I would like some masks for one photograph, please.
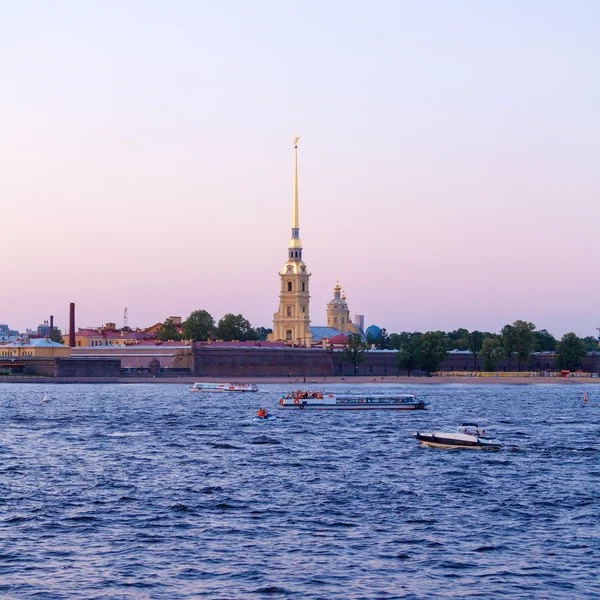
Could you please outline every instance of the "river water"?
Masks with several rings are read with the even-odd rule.
[[[1,598],[295,598],[300,599],[333,598],[600,598],[600,388],[589,390],[590,402],[584,403],[580,385],[493,385],[377,386],[374,391],[411,391],[432,403],[425,412],[350,412],[275,411],[280,392],[290,385],[260,385],[266,392],[237,395],[190,394],[184,385],[55,385],[47,388],[54,400],[41,404],[42,386],[0,386],[0,593]],[[498,453],[420,448],[410,435],[413,430],[454,425],[466,420],[483,422],[505,445]],[[274,410],[278,420],[255,424],[251,419],[260,404]],[[349,385],[328,387],[334,391],[353,391]]]

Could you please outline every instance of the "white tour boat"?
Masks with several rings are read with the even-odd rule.
[[[346,410],[407,410],[424,409],[427,403],[412,394],[343,394],[337,395],[320,392],[308,392],[300,390],[287,394],[279,400],[279,408],[286,409]]]
[[[491,449],[496,450],[501,448],[501,443],[498,439],[490,437],[484,429],[473,423],[465,423],[457,427],[445,431],[425,432],[414,432],[413,436],[424,445],[432,447],[449,449],[454,448],[483,449]]]
[[[193,392],[258,392],[257,386],[250,384],[213,383],[206,383],[196,382],[189,390]]]

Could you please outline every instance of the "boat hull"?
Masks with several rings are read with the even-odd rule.
[[[381,404],[375,405],[362,404],[352,405],[347,404],[343,405],[313,405],[308,404],[304,405],[280,405],[280,409],[321,410],[394,410],[399,411],[420,410],[426,407],[417,405],[385,405]]]
[[[208,384],[204,385],[198,384],[193,385],[189,390],[190,392],[229,393],[234,393],[257,392],[259,391],[257,387],[248,385],[216,384]]]
[[[483,449],[492,450],[497,450],[501,448],[501,444],[494,440],[485,441],[474,437],[473,440],[449,438],[437,435],[419,434],[418,432],[415,436],[418,441],[423,445],[435,448],[451,449],[456,448],[470,449],[479,450]]]

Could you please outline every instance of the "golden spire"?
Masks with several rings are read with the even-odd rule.
[[[294,162],[294,187],[293,206],[293,210],[292,229],[299,229],[299,219],[298,196],[298,156],[297,154],[298,142],[300,138],[299,136],[294,139],[294,147],[295,151]]]

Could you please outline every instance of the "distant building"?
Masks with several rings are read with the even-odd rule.
[[[106,323],[103,327],[79,329],[75,332],[75,347],[120,346],[138,344],[146,340],[154,340],[157,334],[138,331],[132,331],[127,329],[118,330],[114,323]]]
[[[11,357],[19,357],[54,358],[58,357],[69,358],[71,349],[69,347],[52,341],[47,338],[27,339],[17,341],[0,346],[0,357],[4,358]]]
[[[354,316],[353,323],[359,328],[361,332],[364,332],[364,319],[365,319],[364,315],[355,314]]]

